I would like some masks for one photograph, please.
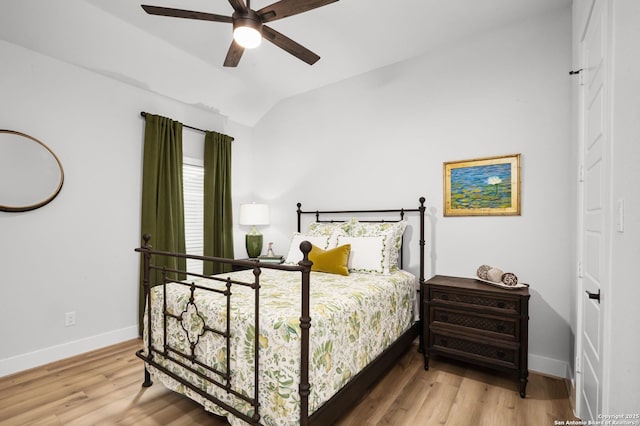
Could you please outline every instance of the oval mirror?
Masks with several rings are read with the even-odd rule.
[[[39,208],[52,201],[60,192],[64,179],[64,174],[62,166],[58,158],[49,147],[35,138],[21,132],[0,129],[0,211],[15,212],[23,212]]]

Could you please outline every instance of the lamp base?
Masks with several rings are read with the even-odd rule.
[[[263,238],[262,234],[246,234],[245,240],[245,244],[247,252],[249,258],[256,258],[261,255],[263,244]]]

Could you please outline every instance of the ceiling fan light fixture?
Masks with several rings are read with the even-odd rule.
[[[243,47],[249,49],[258,47],[261,43],[262,39],[262,23],[256,13],[250,10],[246,14],[240,15],[234,12],[233,21],[233,36],[235,41]]]
[[[236,42],[245,48],[249,48],[249,49],[258,47],[261,43],[262,36],[259,31],[254,28],[247,26],[241,26],[234,29],[233,36]]]

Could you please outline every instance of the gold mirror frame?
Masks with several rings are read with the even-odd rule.
[[[51,149],[46,144],[31,136],[17,131],[2,129],[0,129],[0,133],[11,134],[29,139],[44,148],[53,158],[57,164],[60,174],[60,179],[53,193],[43,200],[33,204],[22,206],[11,206],[2,204],[2,200],[0,200],[0,211],[9,212],[24,212],[37,209],[51,202],[59,193],[63,185],[64,179],[64,171],[61,163],[59,159]]]

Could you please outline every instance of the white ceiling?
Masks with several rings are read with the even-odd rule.
[[[529,17],[568,6],[572,0],[343,0],[311,11],[272,22],[270,26],[321,56],[316,65],[310,66],[268,42],[253,50],[246,50],[237,68],[224,68],[222,64],[232,37],[231,24],[147,15],[139,5],[144,4],[230,15],[233,11],[227,0],[3,0],[0,4],[0,38],[36,51],[187,103],[214,110],[236,122],[252,126],[280,100],[381,67],[420,55],[438,46],[498,27],[514,24]],[[267,0],[253,0],[250,7],[255,10],[275,2]]]

